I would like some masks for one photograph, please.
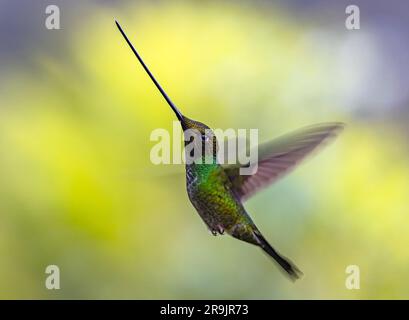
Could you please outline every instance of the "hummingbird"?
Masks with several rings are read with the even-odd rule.
[[[320,146],[337,136],[344,126],[341,122],[322,123],[306,127],[291,133],[287,134],[258,146],[258,156],[257,171],[251,175],[240,175],[240,169],[250,164],[232,164],[226,165],[219,163],[217,158],[218,142],[212,130],[203,123],[189,118],[182,114],[166,93],[149,69],[117,21],[115,20],[116,25],[123,37],[146,72],[175,114],[184,132],[194,129],[193,143],[201,143],[203,152],[199,155],[203,160],[186,163],[186,187],[189,200],[213,235],[222,235],[226,233],[237,239],[259,247],[278,264],[287,275],[294,281],[302,276],[302,272],[289,259],[282,255],[270,245],[245,209],[242,203],[260,190],[268,186],[293,169],[303,160]],[[185,140],[185,153],[187,144],[192,142],[191,138],[189,142]]]

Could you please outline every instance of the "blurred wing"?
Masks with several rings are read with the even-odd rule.
[[[304,159],[320,146],[332,139],[343,129],[344,124],[340,123],[324,123],[307,127],[299,130],[258,146],[258,168],[256,173],[252,175],[240,175],[239,169],[245,166],[238,164],[224,166],[225,171],[233,185],[233,190],[240,200],[246,200],[256,192],[272,183],[293,169]]]

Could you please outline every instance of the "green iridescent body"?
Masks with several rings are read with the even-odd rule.
[[[226,232],[231,235],[242,240],[255,244],[258,244],[253,235],[253,231],[256,227],[233,191],[233,186],[222,166],[216,163],[210,164],[193,164],[186,165],[186,180],[187,192],[190,200],[203,220],[214,235]]]
[[[203,143],[213,147],[210,149],[204,150],[200,144],[200,149],[204,152],[198,157],[191,157],[201,160],[186,165],[186,185],[189,198],[191,202],[211,232],[215,235],[226,232],[231,235],[245,241],[256,244],[257,242],[253,235],[255,225],[245,210],[242,204],[234,192],[233,184],[223,168],[217,161],[217,156],[218,145],[217,140],[210,128],[202,123],[183,116],[183,126],[185,130],[193,130],[197,132],[197,142],[202,143],[201,136],[207,137],[207,140]],[[186,144],[192,142],[187,140]]]

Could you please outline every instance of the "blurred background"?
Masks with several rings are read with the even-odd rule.
[[[409,208],[408,91],[409,63],[408,51],[409,3],[402,0],[385,1],[355,0],[361,12],[361,30],[346,30],[345,25],[347,1],[87,1],[0,1],[0,298],[96,299],[100,298],[151,299],[352,299],[409,298]],[[231,238],[211,236],[187,198],[182,165],[153,166],[150,161],[150,132],[157,128],[171,129],[175,117],[140,66],[114,25],[114,18],[118,19],[168,93],[185,114],[214,128],[258,128],[260,142],[309,124],[326,121],[344,121],[348,127],[335,142],[284,179],[250,199],[245,206],[265,235],[277,249],[294,261],[305,274],[296,284],[289,281],[259,249]],[[58,264],[61,274],[61,290],[47,290],[44,285],[46,265]],[[61,30],[47,30],[45,8],[50,4],[59,5]],[[348,290],[345,286],[347,265],[358,265],[360,269],[360,290]]]

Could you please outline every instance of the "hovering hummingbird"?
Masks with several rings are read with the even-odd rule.
[[[157,81],[117,21],[115,20],[116,25],[142,66],[172,109],[185,132],[189,129],[194,129],[198,136],[193,139],[205,145],[204,152],[200,155],[203,161],[186,164],[186,186],[189,199],[213,235],[221,235],[225,232],[238,239],[260,247],[279,264],[292,280],[298,279],[302,273],[290,260],[283,256],[272,247],[264,237],[244,208],[243,202],[258,191],[272,183],[291,170],[320,145],[335,137],[344,127],[343,123],[336,122],[316,124],[277,138],[258,147],[258,170],[252,175],[240,175],[240,168],[247,166],[242,164],[224,165],[217,162],[217,141],[215,136],[208,126],[198,121],[190,119],[182,114]],[[185,145],[190,142],[185,140]]]

